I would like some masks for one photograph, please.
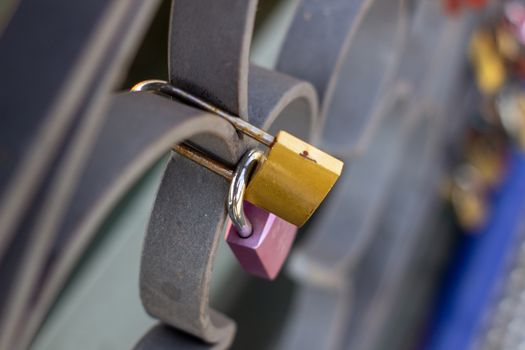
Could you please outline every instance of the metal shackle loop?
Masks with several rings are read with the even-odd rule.
[[[237,166],[234,172],[232,181],[229,190],[227,201],[227,208],[229,216],[240,237],[247,238],[252,234],[252,226],[250,221],[246,217],[244,212],[243,203],[244,196],[249,179],[250,176],[257,165],[264,158],[264,153],[256,149],[252,149],[244,154]]]
[[[150,91],[163,93],[163,94],[180,99],[192,105],[219,116],[223,118],[229,122],[240,132],[269,147],[271,147],[275,140],[274,136],[252,125],[246,121],[238,117],[220,109],[201,99],[177,87],[172,85],[165,81],[159,80],[147,80],[142,82],[141,82],[132,87],[131,91],[140,92]]]

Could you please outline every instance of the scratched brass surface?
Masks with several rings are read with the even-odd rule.
[[[273,213],[291,223],[300,227],[306,222],[324,199],[340,176],[343,166],[343,162],[299,139],[281,130],[277,135],[275,143],[270,149],[267,155],[267,159],[257,168],[248,185],[245,199],[255,205]]]

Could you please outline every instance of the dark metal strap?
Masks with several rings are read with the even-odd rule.
[[[248,79],[249,52],[256,9],[257,0],[217,0],[213,1],[201,0],[174,0],[173,3],[169,44],[169,62],[170,82],[175,85],[227,111],[245,118],[247,117],[248,99],[247,89]]]
[[[219,240],[224,235],[226,214],[225,209],[225,199],[229,184],[219,176],[178,155],[174,155],[166,170],[153,210],[144,246],[141,267],[141,293],[143,304],[150,314],[170,325],[187,332],[209,343],[220,343],[225,336],[230,334],[224,329],[219,329],[209,314],[208,298],[211,273],[215,251]],[[288,130],[308,133],[314,117],[316,104],[315,94],[311,85],[275,72],[254,68],[250,73],[250,81],[255,81],[257,91],[256,98],[250,102],[250,110],[254,112],[252,124],[266,128],[276,126],[290,126]],[[208,145],[207,149],[215,149]]]
[[[412,185],[427,178],[429,188],[433,187],[429,169],[439,169],[439,159],[435,153],[424,153],[426,140],[443,133],[444,129],[433,127],[431,132],[423,135],[416,125],[423,117],[455,119],[447,115],[425,115],[429,106],[423,105],[433,97],[436,81],[446,82],[449,89],[455,82],[451,80],[434,77],[431,72],[444,72],[446,64],[456,66],[458,61],[450,61],[459,50],[451,36],[447,38],[440,31],[443,24],[433,22],[439,14],[438,4],[431,0],[417,2],[418,11],[425,10],[424,16],[414,21],[410,34],[413,47],[403,55],[400,75],[393,77],[408,84],[390,86],[392,95],[380,96],[381,103],[375,106],[370,122],[373,127],[366,126],[354,145],[364,144],[366,149],[361,155],[362,146],[354,148],[361,157],[354,159],[339,182],[338,187],[310,229],[312,233],[299,246],[289,265],[291,274],[301,285],[301,294],[314,289],[334,297],[333,304],[342,303],[341,298],[348,298],[341,291],[353,286],[353,304],[345,311],[348,316],[341,326],[353,333],[342,338],[334,340],[313,331],[303,334],[313,341],[323,338],[327,347],[336,344],[336,348],[378,348],[367,329],[380,330],[393,301],[384,297],[382,305],[377,302],[387,287],[397,291],[401,288],[387,274],[393,274],[400,279],[407,272],[406,259],[396,259],[382,234],[411,239],[419,233],[418,221],[414,218],[428,213],[429,205],[423,201],[433,195],[426,190],[407,190],[403,168],[414,170],[426,163],[427,173],[418,173],[411,180]],[[291,333],[282,342],[287,346],[302,344],[293,337],[308,324],[307,320],[315,317],[342,321],[339,312],[329,307],[319,310],[313,301],[297,303],[290,324]],[[425,52],[438,52],[444,69],[436,70],[431,60],[420,54]],[[342,83],[336,89],[341,96],[356,95]],[[423,45],[431,45],[429,38],[435,38],[433,50],[420,50]],[[443,139],[431,141],[435,150],[443,146]],[[336,117],[338,127],[346,131],[344,121]],[[403,190],[403,206],[395,196]],[[366,270],[367,266],[373,268],[379,261],[382,265],[374,271]],[[357,115],[354,110],[350,116],[349,127]],[[448,43],[440,51],[435,42],[444,43]],[[368,69],[366,63],[358,61],[364,72]],[[408,148],[421,155],[409,156]],[[357,74],[356,81],[368,83]],[[369,16],[378,7],[371,6]],[[353,111],[351,97],[348,111]],[[409,139],[415,139],[414,144],[406,144]],[[323,131],[330,137],[329,127]],[[454,33],[465,33],[458,28]],[[357,32],[354,40],[359,41]],[[364,48],[361,54],[369,52]],[[362,26],[367,21],[364,17]],[[327,111],[325,104],[322,111]]]
[[[362,152],[381,115],[377,112],[377,105],[392,74],[395,70],[396,63],[402,51],[402,44],[407,24],[405,0],[301,0],[278,60],[277,69],[293,76],[313,83],[320,97],[320,117],[314,140],[331,153],[346,159]]]
[[[212,344],[207,344],[200,341],[192,336],[165,325],[159,324],[151,329],[148,333],[143,336],[133,349],[136,350],[171,350],[175,349],[194,350],[212,350],[227,349],[231,345],[233,334],[228,338],[221,339],[220,343]]]
[[[20,4],[1,38],[3,76],[13,82],[1,89],[4,110],[3,147],[8,153],[6,168],[2,167],[2,182],[0,190],[0,256],[0,284],[8,287],[2,289],[0,309],[5,308],[1,321],[3,325],[0,331],[0,348],[14,335],[13,330],[19,323],[34,286],[38,281],[38,274],[54,238],[54,233],[65,210],[77,180],[104,116],[110,92],[127,67],[158,1],[145,2],[136,0],[116,1],[95,1],[73,6],[67,1],[55,0],[42,6],[31,0],[24,0]],[[31,103],[21,99],[27,98],[29,88],[35,93],[31,93]],[[1,256],[8,243],[12,243],[5,256]],[[17,340],[24,338],[19,333]]]
[[[2,127],[0,131],[0,147],[4,156],[0,156],[0,257],[21,223],[34,201],[40,185],[47,186],[47,171],[63,160],[58,160],[68,154],[70,164],[63,170],[66,181],[70,180],[82,165],[86,153],[100,123],[104,104],[108,101],[107,96],[123,73],[158,3],[156,0],[146,2],[134,0],[116,1],[96,0],[73,6],[69,1],[57,0],[45,4],[31,0],[21,0],[5,31],[0,38],[0,74],[10,83],[0,89],[0,96],[2,100]],[[27,95],[31,94],[31,104],[26,101]],[[71,148],[75,148],[76,155],[71,155]]]
[[[47,263],[48,268],[38,279],[44,281],[39,294],[34,296],[34,304],[27,304],[24,316],[30,316],[25,319],[23,342],[33,335],[55,299],[78,259],[91,241],[96,230],[108,213],[132,185],[174,144],[198,134],[205,135],[218,155],[231,162],[236,156],[239,147],[236,133],[229,123],[214,116],[159,96],[147,93],[126,93],[114,97],[110,110],[82,175],[57,235],[49,238],[57,240],[54,246]],[[216,218],[210,215],[209,220],[211,226]],[[185,180],[192,183],[192,177]]]
[[[316,95],[311,85],[281,74],[252,66],[248,72],[248,56],[256,1],[219,1],[214,3],[184,0],[174,2],[171,33],[170,75],[174,84],[185,88],[200,97],[243,117],[249,112],[250,123],[261,128],[284,128],[303,137],[309,137],[317,109]],[[224,232],[224,228],[211,223],[210,218],[222,214],[221,221],[225,219],[224,202],[227,185],[224,180],[175,154],[167,169],[153,211],[145,243],[141,269],[141,292],[143,303],[150,314],[207,342],[224,345],[224,338],[231,333],[215,322],[208,304],[209,282],[217,240]]]

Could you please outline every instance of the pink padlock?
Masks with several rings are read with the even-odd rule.
[[[262,278],[272,280],[277,276],[283,265],[288,255],[298,229],[296,226],[274,215],[247,202],[243,203],[245,215],[251,220],[252,228],[252,234],[246,238],[241,237],[230,220],[225,239],[244,270],[249,273]]]

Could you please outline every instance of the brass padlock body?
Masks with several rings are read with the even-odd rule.
[[[507,78],[507,74],[504,60],[502,56],[499,52],[493,37],[489,31],[483,30],[478,30],[472,36],[469,50],[475,73],[477,85],[480,91],[485,94],[492,95],[496,94],[503,86]]]
[[[245,195],[245,200],[276,215],[293,224],[300,227],[307,221],[324,199],[340,176],[343,166],[343,162],[299,139],[281,130],[275,138],[275,142],[269,150],[264,161],[257,167],[248,184]]]

